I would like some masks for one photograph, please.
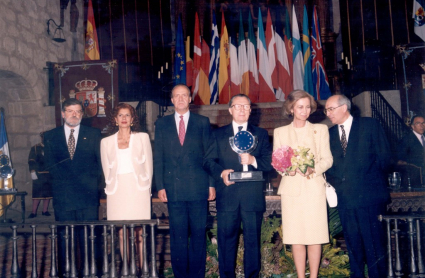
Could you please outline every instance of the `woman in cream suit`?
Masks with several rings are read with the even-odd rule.
[[[101,159],[106,185],[105,192],[107,196],[107,220],[143,220],[151,218],[151,187],[153,171],[152,151],[149,137],[146,133],[138,132],[138,118],[133,107],[124,103],[120,103],[113,110],[111,120],[114,126],[118,127],[118,131],[114,134],[101,140]],[[141,229],[136,229],[140,253],[139,251],[140,266],[143,265],[142,251],[143,242],[141,237],[142,233]],[[122,229],[120,232],[120,247],[122,255],[123,246]]]
[[[301,90],[291,92],[284,104],[285,113],[293,117],[292,123],[274,130],[274,150],[286,145],[294,149],[300,147],[309,148],[314,157],[315,164],[314,168],[308,168],[304,175],[298,168],[287,176],[283,175],[278,192],[281,196],[283,243],[292,245],[293,255],[298,277],[305,277],[306,263],[306,255],[307,253],[310,267],[310,277],[317,277],[321,258],[321,244],[329,243],[329,236],[327,218],[327,209],[325,193],[325,181],[322,174],[332,166],[333,159],[330,150],[328,129],[326,125],[318,124],[313,124],[307,121],[308,116],[315,111],[317,106],[312,96]]]

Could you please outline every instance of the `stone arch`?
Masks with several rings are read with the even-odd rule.
[[[25,77],[13,71],[0,69],[0,105],[4,110],[6,130],[7,132],[12,165],[16,172],[14,176],[15,187],[21,190],[27,191],[30,195],[32,191],[31,181],[28,170],[28,156],[31,146],[40,142],[39,132],[54,127],[53,107],[46,106],[46,97],[40,97],[29,80],[29,76]]]

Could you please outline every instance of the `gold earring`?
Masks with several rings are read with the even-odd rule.
[[[116,122],[116,126],[118,126],[118,122]]]
[[[133,123],[131,123],[131,126],[133,126]]]

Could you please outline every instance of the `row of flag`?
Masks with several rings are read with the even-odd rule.
[[[184,41],[181,21],[179,17],[176,40],[176,49],[174,69],[175,84],[185,84],[191,88],[194,103],[199,105],[220,104],[228,103],[232,96],[240,93],[248,95],[253,103],[283,101],[293,89],[303,89],[312,95],[316,99],[327,99],[331,94],[324,66],[319,22],[315,5],[313,12],[313,24],[310,37],[308,19],[306,7],[304,5],[303,32],[301,39],[294,7],[292,9],[292,31],[290,27],[288,12],[286,10],[286,22],[285,33],[282,28],[274,28],[269,10],[267,16],[266,26],[264,30],[261,11],[259,9],[257,37],[255,35],[251,17],[249,16],[248,35],[246,40],[243,25],[242,17],[240,13],[238,38],[229,37],[223,13],[220,36],[218,32],[215,14],[213,16],[211,40],[209,44],[200,36],[198,14],[195,15],[195,25],[193,47],[193,60],[190,56],[191,41],[189,37]]]

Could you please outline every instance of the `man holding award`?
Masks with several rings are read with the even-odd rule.
[[[207,155],[205,167],[216,182],[216,197],[219,261],[220,277],[235,277],[235,272],[239,230],[243,225],[244,247],[244,271],[245,277],[258,277],[261,268],[260,241],[262,219],[265,208],[265,200],[263,192],[263,177],[261,172],[266,172],[272,169],[271,162],[272,150],[267,131],[261,128],[248,124],[251,108],[251,101],[246,95],[240,94],[232,97],[229,103],[229,112],[232,116],[233,120],[231,124],[222,127],[213,131],[211,142]]]

